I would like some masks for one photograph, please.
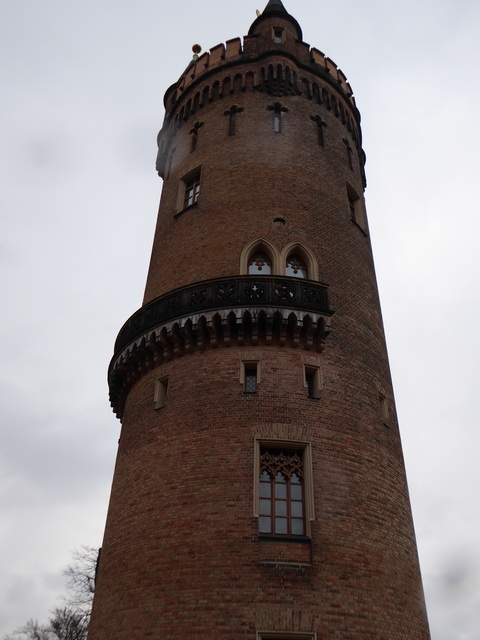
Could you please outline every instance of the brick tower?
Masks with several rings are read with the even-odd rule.
[[[199,56],[199,47],[182,77],[165,92],[165,121],[158,138],[157,169],[164,182],[143,305],[119,332],[109,370],[111,401],[122,426],[90,629],[89,640],[333,640],[424,640],[429,634],[364,203],[365,178],[359,114],[346,76],[320,51],[303,42],[301,28],[279,0],[270,0],[245,37],[228,41]]]

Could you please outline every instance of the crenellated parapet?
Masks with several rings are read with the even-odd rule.
[[[299,96],[323,107],[342,123],[353,141],[362,165],[366,162],[361,141],[360,114],[355,103],[352,89],[344,74],[331,59],[318,50],[301,41],[295,40],[273,46],[268,50],[258,50],[257,36],[245,36],[244,40],[236,38],[214,47],[189,65],[179,80],[167,90],[164,100],[166,111],[164,124],[158,136],[157,172],[163,178],[170,144],[176,130],[205,107],[215,101],[252,91],[263,93],[276,97]]]
[[[275,55],[291,59],[302,70],[312,73],[333,86],[336,90],[340,90],[344,96],[350,103],[359,117],[352,89],[345,75],[329,57],[319,50],[303,42],[295,41],[291,43],[279,44],[267,51],[257,51],[257,40],[256,36],[245,36],[242,43],[242,38],[235,38],[217,45],[201,55],[196,61],[192,61],[178,81],[167,90],[164,98],[164,102],[167,113],[175,106],[189,88],[197,83],[200,79],[222,67],[228,67],[251,62],[257,62],[261,58]]]

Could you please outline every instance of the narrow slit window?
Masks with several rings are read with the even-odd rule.
[[[169,381],[168,376],[156,380],[154,397],[155,409],[160,409],[164,407],[166,400],[168,392],[168,387]]]
[[[379,398],[380,412],[382,420],[385,424],[388,424],[389,420],[389,411],[388,402],[386,397],[383,393],[379,392]]]
[[[253,394],[257,393],[258,378],[257,373],[257,363],[244,363],[244,392],[248,394]]]
[[[347,182],[347,193],[348,203],[351,220],[367,235],[367,229],[366,216],[363,202],[362,200],[351,186]]]
[[[307,389],[307,394],[308,398],[318,399],[320,398],[321,384],[321,373],[319,367],[310,366],[306,365],[304,368],[304,384]]]
[[[274,27],[273,30],[273,39],[274,43],[282,43],[283,41],[284,29],[279,27]]]
[[[273,111],[273,130],[277,133],[281,133],[282,129],[281,118],[282,120],[282,114],[289,112],[287,108],[282,106],[282,104],[277,102],[267,107],[267,110]]]

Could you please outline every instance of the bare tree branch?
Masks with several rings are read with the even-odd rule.
[[[51,612],[52,616],[47,625],[41,625],[35,620],[31,619],[23,626],[10,635],[4,636],[4,640],[86,640],[95,585],[95,576],[99,551],[92,547],[84,546],[79,550],[74,550],[73,555],[74,562],[64,571],[67,578],[67,590],[66,605],[62,608],[57,608]]]

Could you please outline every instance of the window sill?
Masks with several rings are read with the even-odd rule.
[[[277,534],[259,533],[258,539],[263,541],[282,542],[303,543],[310,544],[312,539],[307,536],[301,535],[287,535]]]
[[[195,202],[182,209],[175,214],[174,215],[173,217],[176,218],[180,217],[183,214],[188,211],[198,207],[198,201]]]

